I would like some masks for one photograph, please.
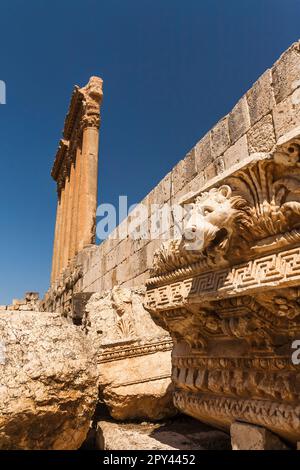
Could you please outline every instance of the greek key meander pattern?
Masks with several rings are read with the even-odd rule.
[[[288,282],[290,284],[294,282],[300,281],[300,246],[283,252],[271,254],[228,269],[204,273],[196,277],[148,290],[146,302],[149,309],[162,310],[173,308],[181,305],[193,297],[223,297],[227,295],[235,295],[243,292],[249,290],[283,285]]]

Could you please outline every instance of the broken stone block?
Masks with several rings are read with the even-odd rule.
[[[139,423],[117,423],[107,420],[98,421],[96,433],[96,448],[100,450],[201,450],[230,450],[230,439],[228,435],[221,431],[212,428],[196,421],[188,417],[180,416],[173,419],[165,421],[156,424],[147,422]]]
[[[143,307],[144,291],[140,289],[131,289],[116,287],[111,291],[104,294],[94,294],[86,305],[86,312],[83,319],[83,327],[87,333],[87,338],[94,350],[94,359],[99,379],[100,398],[107,406],[112,417],[116,419],[161,419],[175,413],[172,400],[171,388],[171,354],[172,342],[168,334],[161,328],[155,324]]]
[[[86,436],[96,405],[98,394],[95,370],[85,337],[82,331],[57,314],[38,312],[13,312],[7,311],[0,314],[0,449],[16,450],[20,449],[29,450],[71,450],[79,448]]]
[[[81,324],[82,320],[85,310],[86,305],[93,293],[89,292],[81,292],[79,293],[75,293],[72,298],[72,319],[74,324],[79,325]]]
[[[27,302],[34,301],[38,301],[39,299],[39,293],[37,292],[26,292],[25,295],[25,299]]]
[[[288,450],[288,447],[274,434],[266,429],[265,428],[245,423],[236,422],[231,425],[230,429],[232,449],[235,450]]]

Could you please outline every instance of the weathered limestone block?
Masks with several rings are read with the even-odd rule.
[[[228,123],[228,117],[226,116],[218,122],[211,131],[211,153],[213,158],[217,158],[219,156],[223,154],[230,145],[230,141]]]
[[[198,175],[202,170],[203,170],[212,162],[211,149],[211,135],[209,131],[196,145],[195,148],[195,162]]]
[[[251,125],[255,124],[258,121],[264,116],[270,112],[275,105],[275,100],[273,91],[271,83],[272,83],[272,78],[271,71],[267,70],[255,83],[251,89],[247,92],[247,98],[249,109]]]
[[[159,419],[174,413],[171,391],[171,354],[172,342],[166,331],[156,325],[143,307],[144,291],[140,289],[129,289],[117,287],[111,291],[104,294],[94,294],[86,306],[86,313],[83,319],[83,326],[86,331],[88,340],[94,348],[94,358],[99,376],[99,382],[100,396],[108,407],[112,416],[117,419],[127,419],[140,418]]]
[[[230,168],[234,165],[240,162],[249,156],[248,149],[247,139],[246,136],[243,136],[233,145],[224,153],[224,164],[227,170],[228,169]]]
[[[186,183],[189,183],[197,174],[195,160],[195,149],[193,148],[185,157],[184,159],[185,163],[185,179]]]
[[[228,118],[229,130],[231,142],[235,142],[243,136],[248,130],[250,126],[250,119],[248,105],[245,95],[236,105],[230,113]]]
[[[297,128],[300,124],[300,90],[299,88],[294,91],[294,93],[278,104],[276,108],[275,107],[273,111],[273,115],[276,137],[279,138],[285,134],[293,129]]]
[[[257,426],[237,422],[232,424],[230,429],[232,450],[288,450],[288,447],[275,435],[269,431],[264,428]]]
[[[264,152],[270,152],[275,144],[275,135],[273,122],[272,115],[268,114],[255,124],[249,131],[247,135],[249,146],[249,153]]]
[[[273,84],[276,101],[278,103],[284,99],[294,91],[300,84],[300,53],[299,42],[292,45],[287,51],[285,51],[273,67]]]
[[[223,432],[213,429],[196,421],[188,417],[180,416],[172,420],[164,421],[161,423],[136,423],[120,424],[109,421],[99,421],[97,425],[96,438],[96,448],[103,450],[203,450],[230,450],[230,440],[228,435]]]
[[[181,189],[186,183],[185,162],[184,160],[181,160],[173,169],[171,173],[172,189],[172,195],[175,196]]]
[[[0,449],[44,449],[51,450],[66,449],[70,450],[79,448],[86,436],[96,404],[98,394],[95,370],[84,334],[76,327],[68,323],[58,314],[35,312],[15,312],[7,311],[0,314]]]
[[[39,294],[36,292],[26,292],[24,298],[22,299],[13,299],[12,304],[5,307],[8,310],[39,311],[40,309],[40,303]]]

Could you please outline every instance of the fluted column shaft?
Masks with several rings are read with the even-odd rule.
[[[56,279],[57,279],[61,271],[62,267],[62,252],[63,242],[64,224],[65,202],[65,187],[61,187],[60,200],[60,221],[58,237],[57,248],[57,253],[56,274]]]
[[[70,176],[69,174],[66,178],[65,183],[65,194],[64,192],[65,200],[63,216],[63,224],[62,222],[63,230],[61,248],[61,267],[60,272],[67,266],[68,260],[68,244],[69,240],[68,227],[68,214],[70,202],[69,198],[70,190]]]
[[[81,174],[80,183],[79,215],[78,226],[78,251],[80,251],[86,246],[95,242],[95,227],[97,203],[97,188],[98,166],[98,156],[99,134],[98,128],[95,126],[93,127],[85,127],[83,131],[82,144]]]
[[[59,196],[58,194],[57,205],[56,217],[55,230],[54,238],[53,251],[52,267],[51,278],[51,284],[54,282],[57,276],[58,272],[58,268],[59,244],[59,236],[61,228],[61,207],[62,207],[60,194]]]
[[[77,147],[74,172],[73,200],[72,203],[71,228],[70,239],[69,258],[72,259],[76,255],[78,251],[77,243],[78,221],[79,202],[80,192],[80,186],[81,164],[81,147]]]
[[[70,259],[71,236],[73,228],[72,225],[72,221],[73,205],[75,186],[75,164],[76,163],[72,162],[70,170],[69,180],[68,203],[67,213],[66,220],[66,241],[64,249],[65,249],[65,253],[64,257],[65,263],[65,267]]]

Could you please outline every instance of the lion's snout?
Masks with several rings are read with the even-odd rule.
[[[184,228],[182,236],[183,243],[186,250],[199,251],[204,250],[210,242],[215,236],[217,232],[218,228],[207,221],[203,218],[199,219],[195,222],[191,223]]]

